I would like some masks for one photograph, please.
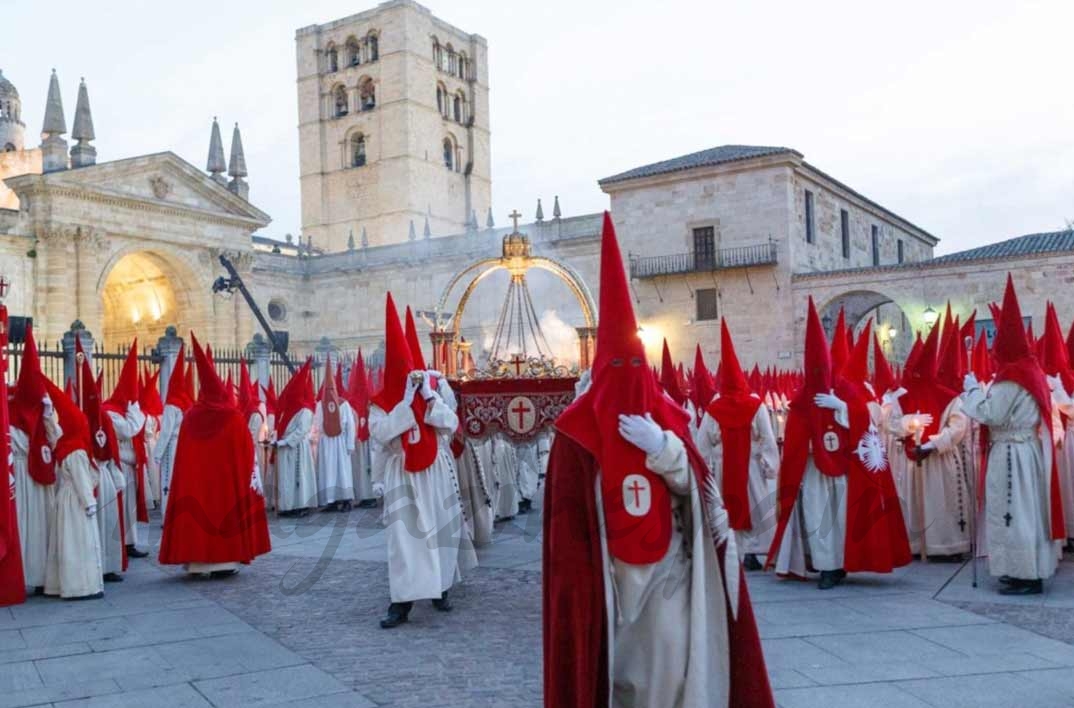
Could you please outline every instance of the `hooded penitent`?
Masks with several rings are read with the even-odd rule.
[[[199,398],[183,418],[177,445],[174,475],[168,503],[168,522],[163,528],[159,561],[164,564],[248,562],[271,549],[262,495],[253,487],[254,451],[246,420],[235,406],[231,395],[192,333],[191,338],[200,385]]]
[[[858,388],[859,395],[866,400],[875,400],[875,393],[870,389],[868,359],[871,342],[867,334],[872,330],[872,318],[867,321],[860,335],[851,348],[848,360],[841,373],[841,377],[849,384]]]
[[[332,357],[328,356],[326,360],[326,367],[323,390],[323,396],[321,401],[322,409],[322,432],[329,437],[338,437],[342,432],[342,428],[340,412],[341,397],[338,391],[336,378],[334,372]]]
[[[386,413],[390,413],[403,399],[408,377],[412,371],[423,370],[423,365],[414,361],[410,347],[400,322],[392,295],[388,293],[386,298],[385,315],[385,363],[382,388],[370,401]],[[416,423],[415,428],[401,438],[404,457],[404,469],[413,473],[421,472],[432,466],[438,453],[438,442],[435,429],[424,421],[428,403],[419,395],[415,395],[411,405]],[[417,341],[415,329],[413,339]]]
[[[405,334],[406,342],[410,352],[411,361],[415,369],[424,370],[428,369],[423,354],[422,349],[411,307],[407,306],[405,312]]]
[[[932,417],[932,422],[906,439],[903,446],[905,453],[910,460],[916,460],[916,447],[919,442],[926,442],[939,431],[944,410],[959,393],[946,387],[939,381],[937,373],[938,367],[937,353],[939,336],[939,327],[934,325],[917,356],[912,362],[908,361],[902,377],[902,386],[908,392],[899,400],[904,415],[926,414]]]
[[[681,406],[685,406],[687,398],[685,393],[681,388],[675,365],[672,359],[666,338],[663,342],[662,357],[662,361],[660,373],[660,384],[665,392],[677,403]]]
[[[186,380],[185,353],[185,345],[181,344],[177,358],[170,375],[166,396],[166,405],[172,405],[185,413],[193,404],[193,399],[188,390]]]
[[[779,520],[765,566],[773,567],[804,478],[809,458],[820,473],[830,476],[846,476],[846,525],[844,543],[844,569],[848,572],[863,571],[886,572],[910,562],[911,556],[899,500],[878,434],[872,429],[867,397],[864,387],[832,373],[829,347],[811,297],[806,326],[803,384],[791,403],[786,423],[784,450],[779,476],[778,500]],[[845,428],[836,422],[833,411],[821,408],[813,402],[817,394],[831,392],[846,403],[849,427]]]
[[[71,454],[80,450],[86,453],[89,459],[92,445],[89,425],[85,415],[69,397],[66,393],[46,379],[45,384],[55,409],[62,434],[56,444],[54,457],[57,465],[62,465],[65,459]]]
[[[280,393],[276,403],[276,434],[278,439],[284,438],[289,424],[294,416],[304,409],[313,412],[315,408],[315,401],[311,387],[312,365],[312,360],[308,359],[303,365],[291,378]]]
[[[104,412],[100,389],[93,375],[89,360],[84,354],[80,341],[76,339],[76,356],[81,355],[81,375],[79,380],[82,409],[87,419],[93,444],[91,458],[97,462],[110,462],[118,466],[120,458],[119,445],[111,420]]]
[[[1060,324],[1053,304],[1050,301],[1047,305],[1045,331],[1040,343],[1040,363],[1046,375],[1060,377],[1064,388],[1068,393],[1074,390],[1074,375],[1071,371],[1069,359]]]
[[[56,481],[54,456],[48,440],[45,426],[43,400],[47,392],[45,383],[46,379],[41,370],[39,357],[32,331],[27,329],[22,360],[14,396],[10,403],[11,425],[21,430],[27,437],[29,442],[28,457],[28,471],[31,478],[39,485],[52,485]]]
[[[693,383],[691,389],[694,403],[699,417],[703,415],[706,407],[713,399],[716,393],[716,388],[713,382],[712,376],[705,363],[700,344],[696,344],[695,359],[693,371]]]
[[[687,412],[661,392],[657,377],[647,364],[636,323],[621,254],[610,217],[606,211],[602,235],[599,320],[591,386],[558,419],[555,426],[564,439],[553,446],[543,519],[546,550],[544,561],[544,627],[545,703],[559,707],[608,705],[610,699],[605,582],[602,536],[615,563],[648,564],[661,560],[668,548],[672,522],[670,493],[663,479],[647,470],[646,454],[624,440],[617,431],[619,414],[650,414],[658,425],[678,437],[685,444],[694,481],[702,491],[711,484],[708,470],[689,437]],[[736,605],[728,605],[729,705],[738,708],[772,707],[773,703],[751,607],[737,559],[724,559],[725,547],[716,548],[724,574],[725,599],[731,573],[738,574],[740,591]],[[647,492],[649,505],[632,504],[633,517],[625,508],[640,490]],[[599,504],[603,505],[603,528],[598,527]],[[555,548],[555,565],[550,562],[548,548]],[[553,571],[556,567],[571,568],[567,575]],[[600,503],[594,488],[599,473]]]
[[[160,370],[152,374],[146,371],[144,376],[145,384],[141,389],[140,404],[143,413],[148,416],[159,418],[163,413],[163,409],[164,405],[159,394],[159,384]]]
[[[260,401],[257,386],[251,382],[249,370],[244,358],[240,363],[240,379],[238,397],[238,408],[247,421],[254,414],[260,412]]]
[[[130,346],[117,383],[110,398],[105,401],[103,405],[106,412],[114,412],[121,416],[126,416],[129,404],[140,401],[140,391],[138,373],[137,346],[137,339]]]
[[[274,416],[278,415],[279,409],[279,404],[274,382],[274,378],[270,376],[267,389],[263,389],[265,392],[266,416]]]
[[[837,321],[834,328],[831,344],[831,370],[834,376],[840,373],[842,369],[849,357],[850,351],[850,346],[846,322],[845,311],[840,309]]]
[[[752,422],[762,402],[760,398],[753,394],[740,365],[726,321],[721,318],[721,336],[720,393],[717,399],[709,403],[706,410],[719,426],[723,453],[722,492],[731,527],[736,530],[748,530],[752,528],[748,485]]]
[[[357,438],[361,443],[369,440],[369,395],[367,374],[361,349],[359,349],[354,365],[349,374],[347,389],[347,398],[356,416],[357,428]]]
[[[26,600],[26,591],[14,494],[0,494],[0,607],[19,604]],[[9,435],[0,435],[0,479],[9,480],[11,476],[10,461],[10,442]],[[10,423],[8,403],[8,387],[5,375],[0,377],[0,430],[6,431]],[[0,301],[0,349],[6,349],[8,342],[8,316],[6,306]]]
[[[995,383],[1012,382],[1026,390],[1038,405],[1042,421],[1049,431],[1048,442],[1054,439],[1051,434],[1052,424],[1051,408],[1052,402],[1051,392],[1042,369],[1033,353],[1025,330],[1021,311],[1011,276],[1008,275],[1005,293],[992,349],[997,367]],[[1058,540],[1065,538],[1065,527],[1061,502],[1057,461],[1053,450],[1050,474],[1050,528],[1051,538]]]
[[[895,376],[884,353],[878,337],[874,333],[873,340],[874,362],[874,372],[873,383],[874,391],[877,396],[883,396],[884,394],[895,390],[896,384]]]

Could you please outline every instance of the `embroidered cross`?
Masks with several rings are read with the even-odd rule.
[[[966,522],[964,519],[960,519],[959,523],[960,529],[963,533],[966,529]]]
[[[522,365],[526,363],[525,358],[520,354],[515,353],[509,361],[509,363],[513,365],[515,369],[515,373],[516,377],[520,377]]]
[[[1007,527],[1009,527],[1013,518],[1011,514],[1008,511],[1004,516],[1005,523]]]
[[[532,410],[531,408],[527,407],[523,401],[519,401],[516,407],[510,409],[510,412],[518,415],[518,427],[521,429],[525,427],[525,420],[524,416]]]
[[[634,486],[628,487],[628,491],[633,492],[634,496],[634,502],[635,507],[640,507],[640,492],[645,491],[646,487],[641,486],[636,480],[633,485]]]

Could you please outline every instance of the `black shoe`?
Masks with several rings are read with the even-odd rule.
[[[832,571],[834,575],[837,584],[841,584],[845,580],[847,576],[847,572],[843,569],[839,569],[835,571]]]
[[[413,603],[391,603],[388,609],[387,616],[380,621],[381,628],[388,629],[396,627],[408,621],[409,612]]]
[[[312,511],[308,508],[303,508],[295,511],[295,515],[299,518],[305,518],[309,516]]]
[[[124,580],[122,576],[117,573],[111,572],[103,575],[103,582],[121,582]]]
[[[531,511],[532,507],[532,501],[529,499],[522,499],[519,504],[518,511],[519,514],[525,514]]]
[[[818,589],[823,590],[833,589],[837,585],[836,572],[834,571],[821,571],[820,578],[818,585]]]
[[[1015,585],[1019,583],[1019,580],[1008,575],[1003,575],[998,578],[998,580],[1001,584],[1008,585]]]
[[[104,597],[103,591],[94,594],[83,596],[66,598],[62,598],[66,601],[84,601],[89,600],[100,599]]]
[[[234,576],[238,574],[238,569],[230,569],[224,570],[211,571],[210,575],[212,579],[218,579],[230,577]]]
[[[447,591],[443,591],[441,598],[433,599],[432,602],[434,608],[441,612],[450,612],[453,608],[453,606],[448,598]]]
[[[1041,579],[1035,579],[1033,580],[1019,580],[1014,584],[1009,585],[1000,589],[999,594],[1007,596],[1037,595],[1043,593],[1043,584]]]
[[[337,511],[341,513],[349,513],[352,509],[352,504],[351,500],[345,500],[341,502],[337,508]]]
[[[364,499],[357,503],[357,508],[361,509],[372,508],[376,508],[378,504],[376,499]]]
[[[33,588],[33,596],[43,596],[45,593],[43,586],[37,586]]]
[[[126,546],[127,554],[129,558],[145,558],[149,556],[148,552],[140,551],[132,544]]]
[[[962,563],[965,559],[964,555],[959,553],[954,554],[932,555],[927,556],[929,562],[935,563],[946,564]]]
[[[745,555],[743,562],[744,569],[748,571],[759,571],[763,569],[763,565],[760,563],[755,554],[750,553]]]

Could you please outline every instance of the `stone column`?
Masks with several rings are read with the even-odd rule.
[[[62,335],[62,346],[64,354],[64,385],[73,379],[77,381],[76,377],[80,364],[76,357],[76,340],[81,343],[84,352],[92,367],[94,344],[94,338],[81,321],[75,320],[71,325],[70,329]]]
[[[268,387],[271,373],[270,360],[272,352],[271,345],[261,333],[255,333],[246,348],[246,356],[252,368],[251,375],[259,384],[260,394],[264,398],[264,392]]]
[[[596,328],[586,327],[575,328],[579,338],[579,369],[583,371],[589,369],[592,364],[592,359],[594,351]]]
[[[163,336],[157,340],[156,350],[160,358],[160,367],[159,388],[162,401],[167,400],[167,391],[173,372],[178,361],[179,353],[184,341],[177,334],[177,327],[168,325]]]

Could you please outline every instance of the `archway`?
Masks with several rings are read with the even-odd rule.
[[[885,355],[892,362],[903,363],[914,341],[915,332],[910,320],[900,306],[888,296],[878,292],[865,290],[856,290],[840,294],[826,303],[819,311],[826,332],[830,337],[841,309],[845,312],[846,322],[853,330],[856,337],[861,335],[866,322],[872,317],[872,325],[883,347]]]
[[[126,345],[136,337],[144,345],[155,343],[169,325],[176,325],[181,333],[195,324],[189,319],[194,309],[189,287],[190,279],[181,277],[181,273],[161,255],[147,251],[140,251],[123,255],[106,274],[99,290],[102,301],[103,318],[101,336],[106,347],[113,348]]]

